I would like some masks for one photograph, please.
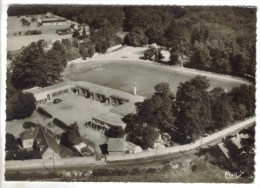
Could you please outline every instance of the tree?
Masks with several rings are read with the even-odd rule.
[[[72,38],[79,39],[80,35],[79,31],[78,30],[74,30],[73,35],[72,33]]]
[[[148,43],[148,39],[145,35],[142,29],[138,28],[131,32],[126,35],[124,39],[124,43],[130,46],[139,47],[146,45]]]
[[[175,124],[178,128],[178,132],[182,134],[186,135],[184,142],[194,141],[203,134],[204,134],[206,129],[211,126],[212,121],[210,97],[207,91],[210,85],[209,81],[206,77],[202,76],[197,76],[190,80],[183,83],[181,82],[178,87],[176,98],[176,104],[179,110],[178,111],[177,120],[176,118]]]
[[[212,100],[211,101],[212,105],[211,106],[212,117],[213,125],[213,130],[216,129],[221,129],[225,127],[234,121],[233,114],[234,114],[230,101],[230,97],[229,99],[228,95],[224,92],[219,95],[221,96],[217,96]]]
[[[12,134],[8,133],[7,132],[5,136],[6,140],[5,147],[5,151],[12,150],[17,150],[19,148],[17,142],[15,138]]]
[[[145,149],[149,147],[153,147],[154,142],[158,137],[158,132],[167,132],[170,128],[175,128],[174,123],[175,118],[173,115],[174,101],[174,96],[171,92],[168,83],[160,83],[155,86],[155,92],[152,97],[146,99],[141,103],[136,103],[137,113],[128,115],[124,117],[123,121],[126,123],[126,127],[125,132],[128,134],[127,139],[141,146]]]
[[[253,85],[247,85],[243,84],[243,85],[233,88],[228,94],[231,98],[231,102],[233,109],[234,113],[234,117],[236,120],[240,120],[246,117],[253,116],[255,113],[255,107],[256,109],[255,102],[255,86]]]
[[[80,136],[80,135],[77,123],[75,122],[70,125],[70,129],[63,133],[61,137],[60,143],[62,143],[60,144],[67,147],[71,147],[75,145],[80,143],[82,140]]]
[[[30,117],[31,115],[34,111],[36,107],[36,101],[33,94],[31,93],[22,93],[22,92],[18,94],[18,98],[14,101],[12,105],[13,113],[13,117],[16,119],[22,119],[26,117]]]
[[[83,39],[87,38],[86,29],[84,25],[82,32],[81,39]]]

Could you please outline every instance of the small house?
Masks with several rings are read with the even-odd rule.
[[[57,144],[56,139],[52,132],[47,128],[40,125],[37,127],[32,127],[28,129],[21,133],[22,146],[24,149],[31,150],[38,147],[40,150],[40,154],[43,155],[48,148],[51,148],[55,153],[59,153],[60,149],[59,145]]]
[[[134,144],[130,142],[126,141],[122,138],[109,138],[108,143],[108,150],[107,148],[108,155],[117,156],[123,155],[126,154],[131,154],[138,153],[142,152],[142,151],[141,147]]]

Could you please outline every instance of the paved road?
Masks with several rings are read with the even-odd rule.
[[[151,166],[157,166],[168,160],[175,160],[177,161],[186,158],[190,159],[194,157],[196,153],[198,153],[199,148],[213,144],[219,143],[223,137],[235,134],[240,131],[251,126],[255,123],[255,116],[242,122],[236,124],[216,133],[204,138],[197,140],[195,143],[181,146],[178,146],[179,151],[178,149],[175,153],[159,154],[155,155],[141,158],[137,158],[129,160],[113,161],[104,162],[100,162],[85,164],[80,164],[78,165],[74,163],[73,165],[68,164],[61,166],[56,166],[55,170],[80,170],[97,168],[102,166],[111,167],[118,167]],[[40,168],[36,168],[26,169],[26,172],[35,171],[40,172],[44,172],[48,171],[46,168],[42,167]],[[18,170],[9,169],[6,166],[6,173],[11,173]],[[53,167],[48,170],[53,171]],[[159,150],[155,153],[159,153]]]

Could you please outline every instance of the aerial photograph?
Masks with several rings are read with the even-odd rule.
[[[185,6],[169,5],[165,6],[117,5],[39,5],[13,4],[8,6],[7,15],[7,30],[6,96],[5,123],[4,174],[5,181],[34,182],[144,182],[253,184],[255,180],[256,74],[256,20],[257,6]]]

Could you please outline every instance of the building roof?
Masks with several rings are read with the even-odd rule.
[[[46,141],[49,147],[56,152],[56,153],[60,151],[60,146],[57,144],[56,139],[52,132],[52,131],[45,127],[40,126],[41,131],[42,131]]]
[[[53,19],[45,19],[41,20],[41,23],[49,23],[62,22],[66,22],[66,19],[59,18],[55,18]]]
[[[124,143],[124,139],[122,138],[109,138],[108,143],[108,152],[124,152],[124,146],[125,148]]]
[[[126,148],[131,150],[135,150],[136,146],[137,148],[138,146],[128,141],[126,143],[125,141],[125,146]]]
[[[134,114],[136,112],[136,108],[135,103],[130,102],[126,103],[125,103],[118,106],[116,106],[109,111],[123,116],[124,116],[128,114]]]
[[[20,133],[22,134],[20,135],[22,140],[34,139],[37,135],[39,130],[39,127],[32,127],[28,129],[27,128],[24,132]]]
[[[248,134],[237,134],[237,136],[232,137],[231,140],[238,148],[239,149],[243,148],[242,147],[240,142],[241,138],[247,138],[249,137]],[[229,154],[227,153],[229,153],[227,148],[225,147],[223,142],[219,144],[218,145],[220,149],[227,158],[229,158]]]
[[[106,112],[108,113],[103,113],[96,116],[92,117],[92,119],[95,119],[106,123],[114,126],[120,127],[124,129],[126,125],[122,120],[123,117],[122,116],[111,112]]]
[[[36,87],[28,89],[23,90],[24,93],[29,92],[35,94],[33,95],[37,94],[53,90],[61,87],[68,86],[73,86],[73,83],[71,82],[63,82],[61,83],[60,83],[49,86],[41,88],[42,87]]]
[[[83,142],[80,143],[76,145],[73,146],[79,151],[82,151],[80,150],[84,148],[88,146]]]
[[[77,87],[89,90],[92,92],[94,92],[104,94],[107,96],[111,96],[113,97],[117,96],[123,99],[126,99],[130,101],[131,102],[142,102],[145,98],[146,97],[131,94],[126,92],[115,89],[100,85],[84,81],[80,81],[82,82],[77,82],[76,85]]]

